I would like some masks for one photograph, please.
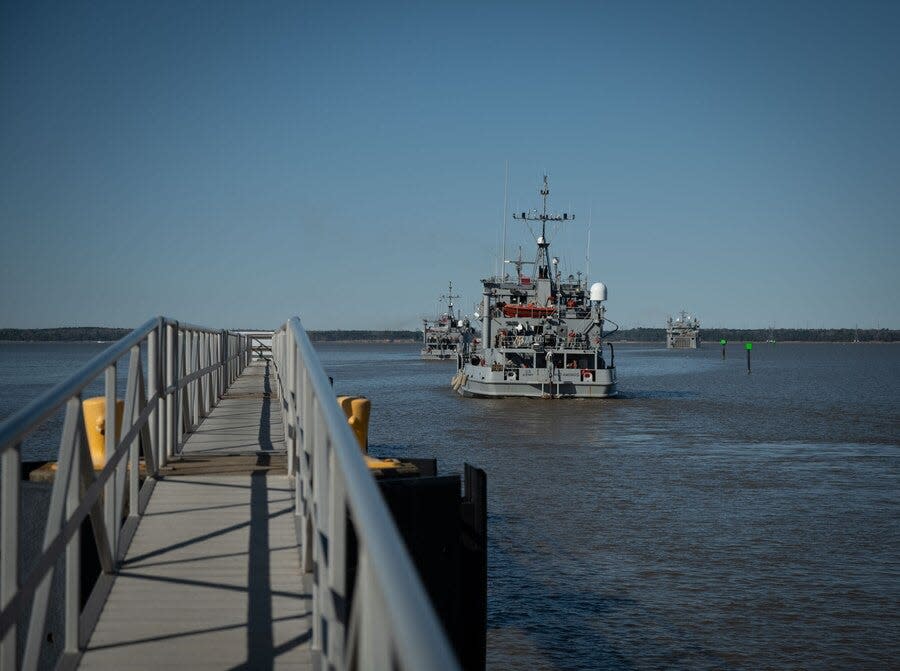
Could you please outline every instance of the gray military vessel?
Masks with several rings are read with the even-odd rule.
[[[465,337],[452,385],[462,396],[472,397],[601,398],[615,396],[617,380],[613,346],[608,343],[609,357],[604,356],[604,326],[607,320],[605,316],[606,286],[599,282],[590,286],[580,273],[563,278],[558,269],[558,259],[550,257],[546,222],[572,221],[575,216],[548,214],[549,185],[545,175],[541,191],[543,211],[515,214],[514,220],[541,222],[541,235],[537,239],[537,254],[534,262],[514,261],[516,276],[491,277],[483,280],[483,303],[476,317],[482,319],[481,344]],[[532,265],[533,275],[523,274],[524,265]]]
[[[701,342],[700,325],[699,319],[686,314],[685,310],[681,310],[680,317],[673,319],[670,315],[667,320],[667,349],[695,349],[699,347]]]
[[[440,296],[439,301],[447,300],[447,310],[433,320],[423,319],[423,346],[420,352],[420,358],[428,361],[456,360],[463,348],[463,334],[470,330],[468,321],[454,311],[453,300],[460,297],[452,293],[452,282],[450,282],[448,294]]]

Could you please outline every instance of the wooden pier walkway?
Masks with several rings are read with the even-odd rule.
[[[310,577],[301,575],[298,546],[292,515],[292,488],[283,468],[285,450],[280,408],[269,363],[256,362],[247,367],[213,411],[185,441],[182,460],[171,463],[155,489],[80,663],[84,669],[282,669],[312,669]]]

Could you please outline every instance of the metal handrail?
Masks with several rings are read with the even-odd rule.
[[[15,446],[28,432],[51,416],[70,398],[80,392],[97,378],[110,365],[125,356],[134,345],[143,342],[151,331],[167,326],[175,326],[181,330],[216,335],[230,332],[192,325],[163,317],[154,317],[135,329],[130,333],[112,344],[86,363],[70,377],[40,395],[24,407],[6,419],[0,426],[0,453]],[[181,387],[185,386],[190,380],[182,380]],[[240,357],[241,353],[235,353],[230,359]]]
[[[323,656],[323,667],[348,668],[458,669],[456,657],[430,602],[403,541],[361,453],[316,352],[298,317],[293,317],[273,335],[273,358],[282,398],[289,471],[295,475],[295,512],[303,537],[303,569],[309,572],[316,566],[313,578],[313,649]],[[346,571],[346,522],[349,517],[358,540],[358,562],[355,582],[351,586]],[[339,610],[334,602],[344,602],[352,592],[352,602]],[[323,620],[328,631],[327,640],[322,636]]]
[[[207,414],[250,361],[253,341],[246,335],[198,327],[161,317],[149,320],[99,354],[68,379],[43,394],[0,426],[0,548],[0,668],[16,668],[20,660],[16,642],[19,619],[31,607],[21,668],[34,669],[39,663],[48,610],[51,580],[57,563],[65,556],[64,659],[77,659],[90,637],[117,570],[151,494],[159,468],[180,450],[183,437]],[[419,669],[458,669],[456,659],[397,529],[362,458],[349,425],[334,400],[332,389],[306,332],[296,317],[273,335],[273,356],[283,405],[289,474],[294,475],[295,513],[302,534],[303,568],[313,576],[313,645],[333,668],[365,667]],[[66,411],[42,552],[32,562],[24,580],[19,577],[21,441],[64,405]],[[117,365],[130,354],[121,437],[106,432],[106,464],[98,474],[92,470],[81,406],[82,390],[103,374],[106,387],[107,426],[115,426]],[[103,572],[82,610],[80,596],[82,523],[90,518]],[[352,585],[347,574],[347,520],[351,520],[358,542],[356,578]],[[142,457],[149,475],[141,486],[138,465]],[[146,353],[147,385],[141,352]]]
[[[86,644],[111,583],[103,577],[116,572],[149,499],[160,466],[179,451],[184,436],[211,410],[250,359],[249,339],[232,332],[188,325],[156,316],[104,350],[66,380],[48,390],[0,425],[0,548],[0,670],[18,667],[17,630],[19,619],[31,606],[25,648],[21,657],[22,669],[35,669],[39,663],[48,610],[52,576],[59,560],[65,555],[65,624],[64,657],[73,659]],[[64,405],[65,417],[41,553],[31,561],[27,575],[19,579],[21,441]],[[105,382],[106,426],[116,426],[117,367],[124,356],[130,354],[120,438],[113,430],[105,433],[105,465],[98,474],[92,468],[81,404],[82,391],[103,373]],[[82,611],[81,604],[81,524],[90,517],[98,554],[103,572]],[[139,464],[142,457],[149,477],[140,485]],[[146,353],[147,385],[141,353]],[[125,496],[128,485],[127,518]]]
[[[67,400],[81,391],[92,382],[111,364],[117,361],[127,354],[132,346],[143,341],[149,332],[158,328],[160,318],[152,318],[121,339],[99,353],[69,378],[44,392],[23,408],[9,417],[0,426],[0,453],[15,446],[29,431],[47,419],[63,405]]]

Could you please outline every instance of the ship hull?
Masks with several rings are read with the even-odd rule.
[[[557,371],[554,376],[545,370],[526,369],[518,371],[515,375],[521,375],[521,379],[516,379],[507,371],[492,371],[487,367],[467,365],[454,378],[454,387],[459,394],[465,397],[482,398],[523,397],[528,398],[597,399],[614,397],[618,395],[615,368],[600,369],[593,372],[594,380],[582,380],[580,373],[573,375],[568,371]]]
[[[427,361],[440,361],[457,360],[457,354],[455,350],[433,351],[423,351],[420,352],[420,359]]]

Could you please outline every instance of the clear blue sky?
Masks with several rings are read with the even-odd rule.
[[[480,294],[479,279],[495,271],[503,207],[504,163],[509,160],[511,209],[537,207],[541,174],[550,172],[553,207],[579,217],[551,238],[565,270],[583,269],[589,211],[592,216],[591,280],[609,285],[608,315],[624,326],[662,326],[666,315],[685,308],[709,326],[900,326],[900,3],[754,2],[417,3],[9,2],[0,3],[0,326],[136,325],[156,313],[213,326],[272,327],[299,313],[309,328],[415,328],[452,279],[468,310]],[[510,220],[508,249],[533,253],[533,238]]]

